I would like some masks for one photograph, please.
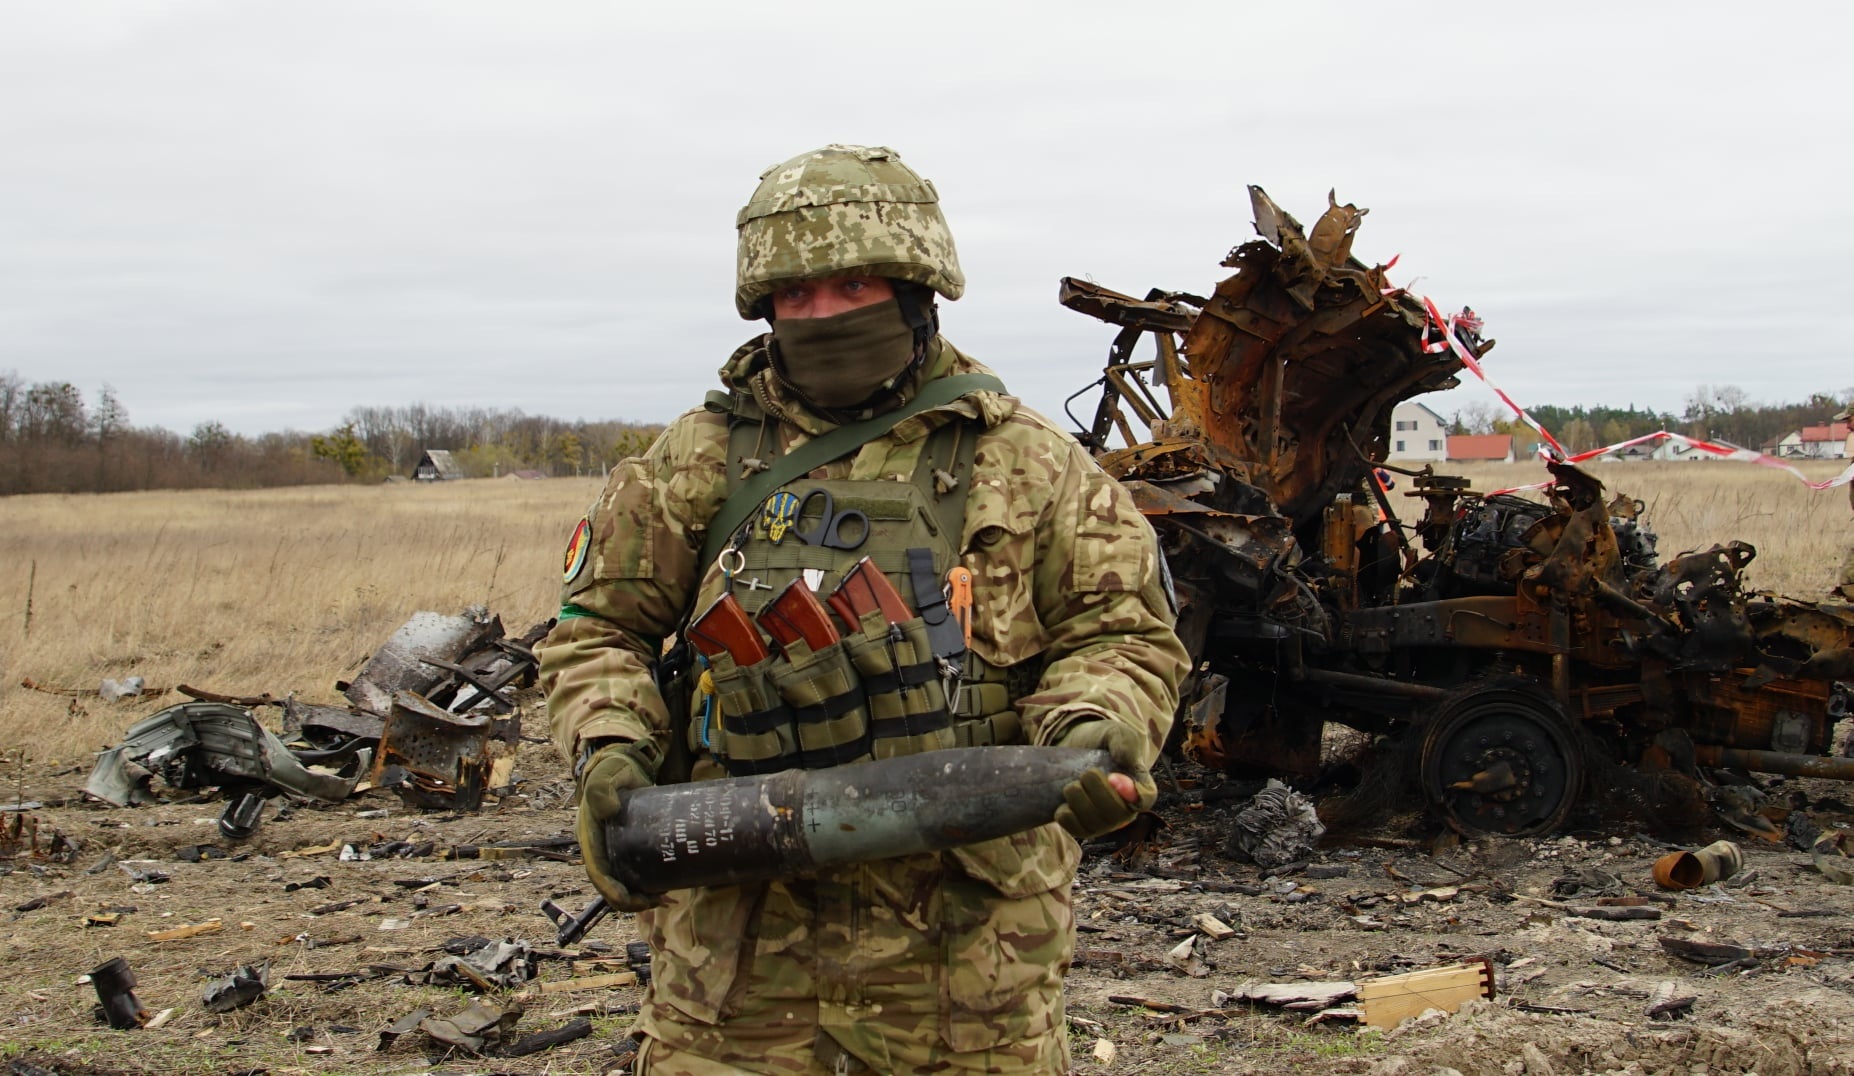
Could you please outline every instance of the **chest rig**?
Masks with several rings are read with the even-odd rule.
[[[722,543],[696,606],[705,609],[727,594],[762,628],[778,619],[784,606],[774,602],[794,584],[823,597],[867,587],[865,572],[878,572],[905,604],[905,615],[870,609],[857,617],[846,599],[830,601],[835,640],[786,639],[757,660],[727,652],[711,655],[694,702],[688,746],[735,776],[827,766],[951,747],[1012,741],[1018,726],[1005,676],[971,653],[950,601],[949,573],[959,566],[967,497],[981,423],[956,415],[890,457],[891,471],[907,466],[908,448],[915,449],[909,473],[873,480],[794,477],[777,486],[767,484],[802,464],[811,469],[852,454],[895,423],[866,436],[842,438],[842,451],[800,445],[783,464],[780,431],[748,394],[712,392],[707,409],[728,415],[728,498],[711,527],[711,543]],[[725,535],[712,531],[745,517]]]

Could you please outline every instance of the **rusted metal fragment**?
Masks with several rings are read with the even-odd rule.
[[[438,809],[473,810],[480,806],[492,764],[489,749],[492,720],[488,714],[454,714],[441,709],[414,692],[402,690],[396,693],[384,727],[371,778],[375,785],[394,788],[410,805]]]

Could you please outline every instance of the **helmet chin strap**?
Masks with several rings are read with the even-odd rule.
[[[928,287],[908,281],[894,280],[892,284],[902,316],[914,333],[918,352],[924,352],[926,344],[938,333],[937,305],[933,299],[933,291]]]
[[[897,280],[892,282],[900,312],[914,334],[914,349],[911,361],[892,382],[892,386],[902,386],[912,381],[924,363],[929,345],[938,331],[937,305],[933,300],[933,292],[928,287],[911,282]]]

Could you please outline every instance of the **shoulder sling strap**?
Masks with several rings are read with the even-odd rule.
[[[973,391],[1007,392],[1001,380],[989,374],[962,374],[938,379],[925,385],[919,395],[900,408],[857,423],[839,427],[813,439],[774,460],[769,467],[741,484],[724,502],[710,522],[699,563],[704,570],[718,556],[724,544],[767,497],[786,484],[820,466],[832,462],[889,432],[899,423],[922,412],[946,405]]]

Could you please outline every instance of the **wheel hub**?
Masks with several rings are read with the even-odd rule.
[[[1492,689],[1458,699],[1435,718],[1425,738],[1421,769],[1425,791],[1452,824],[1463,831],[1515,836],[1537,835],[1557,828],[1572,808],[1581,784],[1581,759],[1566,724],[1548,700],[1528,691]]]

